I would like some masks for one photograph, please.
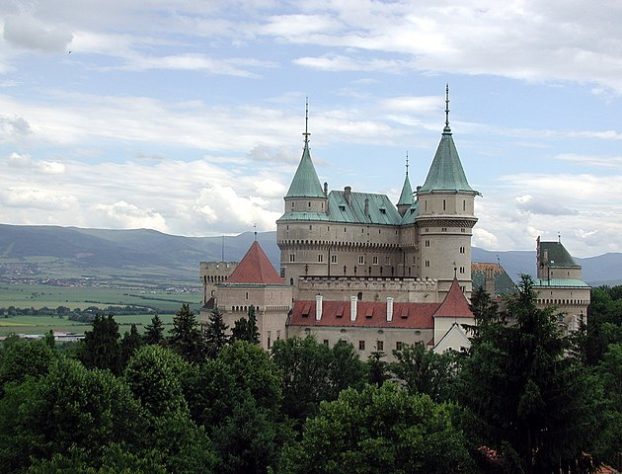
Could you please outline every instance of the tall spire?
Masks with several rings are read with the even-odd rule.
[[[449,110],[450,112],[449,105],[449,89],[448,84],[446,84],[445,95],[445,124],[444,133],[451,133],[451,130],[449,124]]]
[[[399,200],[397,204],[398,210],[402,216],[403,216],[407,209],[411,207],[413,203],[413,194],[411,185],[409,179],[409,175],[408,171],[409,167],[409,159],[408,152],[406,152],[406,165],[405,163],[406,170],[404,183],[402,189]]]
[[[305,130],[303,134],[304,138],[304,147],[302,156],[299,164],[288,191],[285,198],[297,197],[325,197],[324,192],[311,159],[308,143],[310,134],[308,131],[308,97],[305,102]]]
[[[304,139],[305,147],[308,147],[308,143],[310,134],[308,131],[308,97],[306,97],[305,106],[305,132],[303,133]]]

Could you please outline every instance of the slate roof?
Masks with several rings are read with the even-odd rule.
[[[434,317],[459,317],[470,318],[474,317],[467,300],[459,284],[458,280],[455,277],[444,300],[434,314]]]
[[[471,264],[472,287],[474,288],[485,287],[487,272],[491,271],[494,279],[495,290],[497,294],[507,294],[512,292],[517,288],[514,282],[501,265],[497,263],[474,263]]]
[[[302,156],[288,191],[285,197],[324,197],[324,193],[319,179],[312,162],[308,145],[308,142],[305,142]]]
[[[349,204],[346,200],[344,191],[330,191],[328,198],[328,213],[289,211],[285,212],[277,222],[297,220],[310,221],[325,221],[343,223],[393,225],[399,225],[402,219],[395,206],[386,195],[380,194],[351,192]],[[365,199],[368,199],[368,213],[365,214]]]
[[[452,192],[465,192],[478,193],[470,187],[460,161],[452,136],[451,129],[447,125],[443,132],[433,160],[424,184],[418,191],[422,193],[447,191]]]
[[[539,252],[540,250],[539,261],[542,263],[547,263],[552,268],[561,267],[565,268],[569,267],[574,268],[581,268],[573,259],[561,242],[552,241],[550,242],[541,242],[539,244]],[[548,263],[544,259],[545,251],[548,253]]]
[[[224,285],[235,284],[283,284],[283,280],[281,279],[258,242],[256,240],[251,246],[231,275],[229,277]]]

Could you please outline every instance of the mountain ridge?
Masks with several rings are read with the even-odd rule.
[[[102,229],[43,225],[39,226],[0,224],[0,277],[15,274],[14,267],[21,265],[30,266],[30,271],[50,278],[116,275],[125,273],[132,274],[134,279],[141,277],[162,281],[168,279],[198,283],[198,269],[200,261],[220,261],[224,253],[225,261],[239,261],[255,239],[261,244],[273,265],[279,269],[280,252],[276,244],[276,232],[245,232],[234,236],[190,237],[168,234],[151,229]],[[491,251],[474,247],[472,251],[472,262],[500,262],[512,279],[517,281],[521,273],[535,275],[536,265],[535,251]],[[575,259],[583,268],[583,278],[592,285],[622,283],[622,253],[607,253],[599,256]]]

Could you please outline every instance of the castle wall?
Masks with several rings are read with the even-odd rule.
[[[367,360],[371,353],[379,350],[385,354],[384,361],[394,361],[393,351],[397,349],[404,344],[414,345],[415,343],[420,342],[426,345],[433,338],[433,329],[427,329],[416,330],[410,329],[382,328],[322,327],[307,328],[303,326],[288,326],[287,337],[304,337],[312,334],[318,342],[326,344],[332,348],[339,340],[343,340],[353,345],[361,360]]]
[[[209,299],[215,295],[216,285],[226,282],[227,278],[231,275],[237,266],[238,262],[200,262],[200,279],[203,287],[202,298],[202,304],[205,305]]]

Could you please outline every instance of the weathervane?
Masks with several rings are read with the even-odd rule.
[[[310,134],[308,131],[308,97],[306,97],[305,108],[305,133],[304,131],[303,135],[305,138],[305,145],[308,145],[309,138]]]
[[[406,170],[406,174],[408,177],[409,163],[409,158],[408,151],[406,151],[406,166],[405,164]]]
[[[449,102],[449,89],[448,84],[446,84],[446,88],[445,107],[445,113],[446,117],[445,124],[445,128],[449,129]]]

